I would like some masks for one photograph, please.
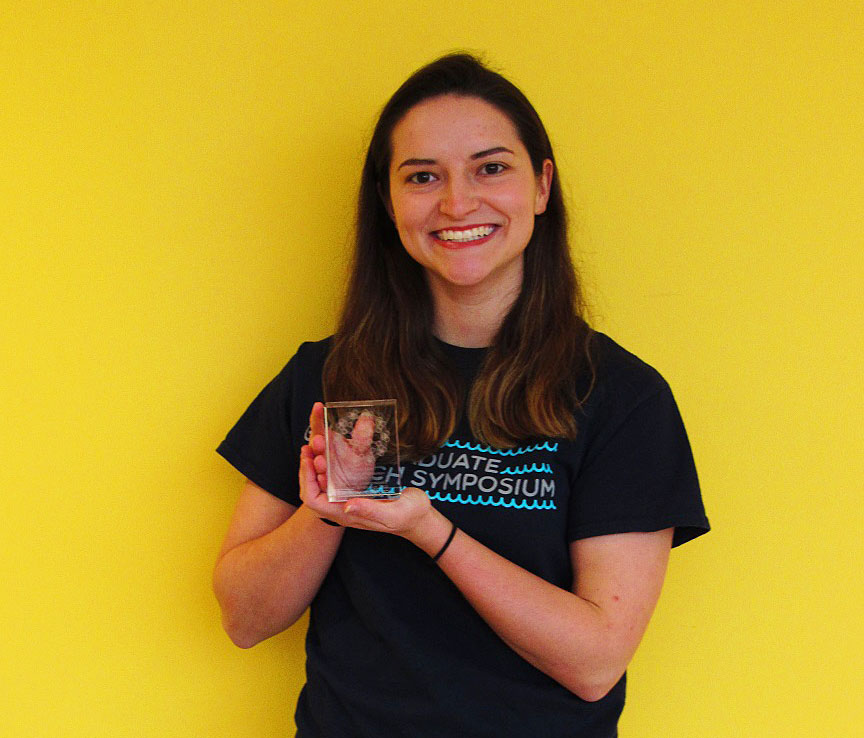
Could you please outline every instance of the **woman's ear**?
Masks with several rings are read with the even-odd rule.
[[[542,166],[541,172],[537,178],[537,192],[535,200],[535,215],[539,215],[545,212],[551,189],[551,185],[554,174],[554,163],[549,159],[545,159]]]

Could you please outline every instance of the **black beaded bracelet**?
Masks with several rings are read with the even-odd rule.
[[[323,518],[319,518],[320,521],[328,525],[338,527],[342,527],[341,525],[335,522],[328,519],[326,519],[322,517]]]
[[[453,522],[451,531],[447,539],[442,547],[434,557],[432,557],[432,562],[437,562],[449,546],[453,540],[455,536],[457,531],[457,526]]]

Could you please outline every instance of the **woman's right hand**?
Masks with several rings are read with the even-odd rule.
[[[320,517],[341,524],[344,516],[344,502],[329,502],[327,495],[327,473],[324,416],[324,405],[316,401],[310,414],[310,441],[301,448],[299,475],[300,496],[304,504]],[[358,463],[365,467],[369,465],[366,456],[371,454],[366,443],[366,453],[356,454],[349,449],[345,450],[346,460],[351,456],[357,456]],[[370,479],[374,468],[374,455],[368,473]]]

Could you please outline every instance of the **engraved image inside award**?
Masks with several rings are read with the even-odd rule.
[[[401,473],[396,415],[396,399],[383,400],[335,402],[325,403],[325,429],[328,501],[337,502],[356,497],[391,498],[400,496]]]

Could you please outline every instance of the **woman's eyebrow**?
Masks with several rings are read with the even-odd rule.
[[[409,158],[401,163],[396,169],[400,169],[406,166],[429,165],[433,165],[438,163],[433,159]]]
[[[504,146],[498,146],[475,153],[469,157],[473,160],[480,159],[492,155],[504,152],[512,154],[515,152]],[[438,163],[435,159],[421,158],[409,158],[402,162],[397,168],[397,170],[407,166],[419,166],[434,165]]]
[[[513,154],[513,151],[506,147],[502,146],[491,148],[471,155],[471,159],[475,160],[481,158],[492,155],[504,152],[508,153]]]

